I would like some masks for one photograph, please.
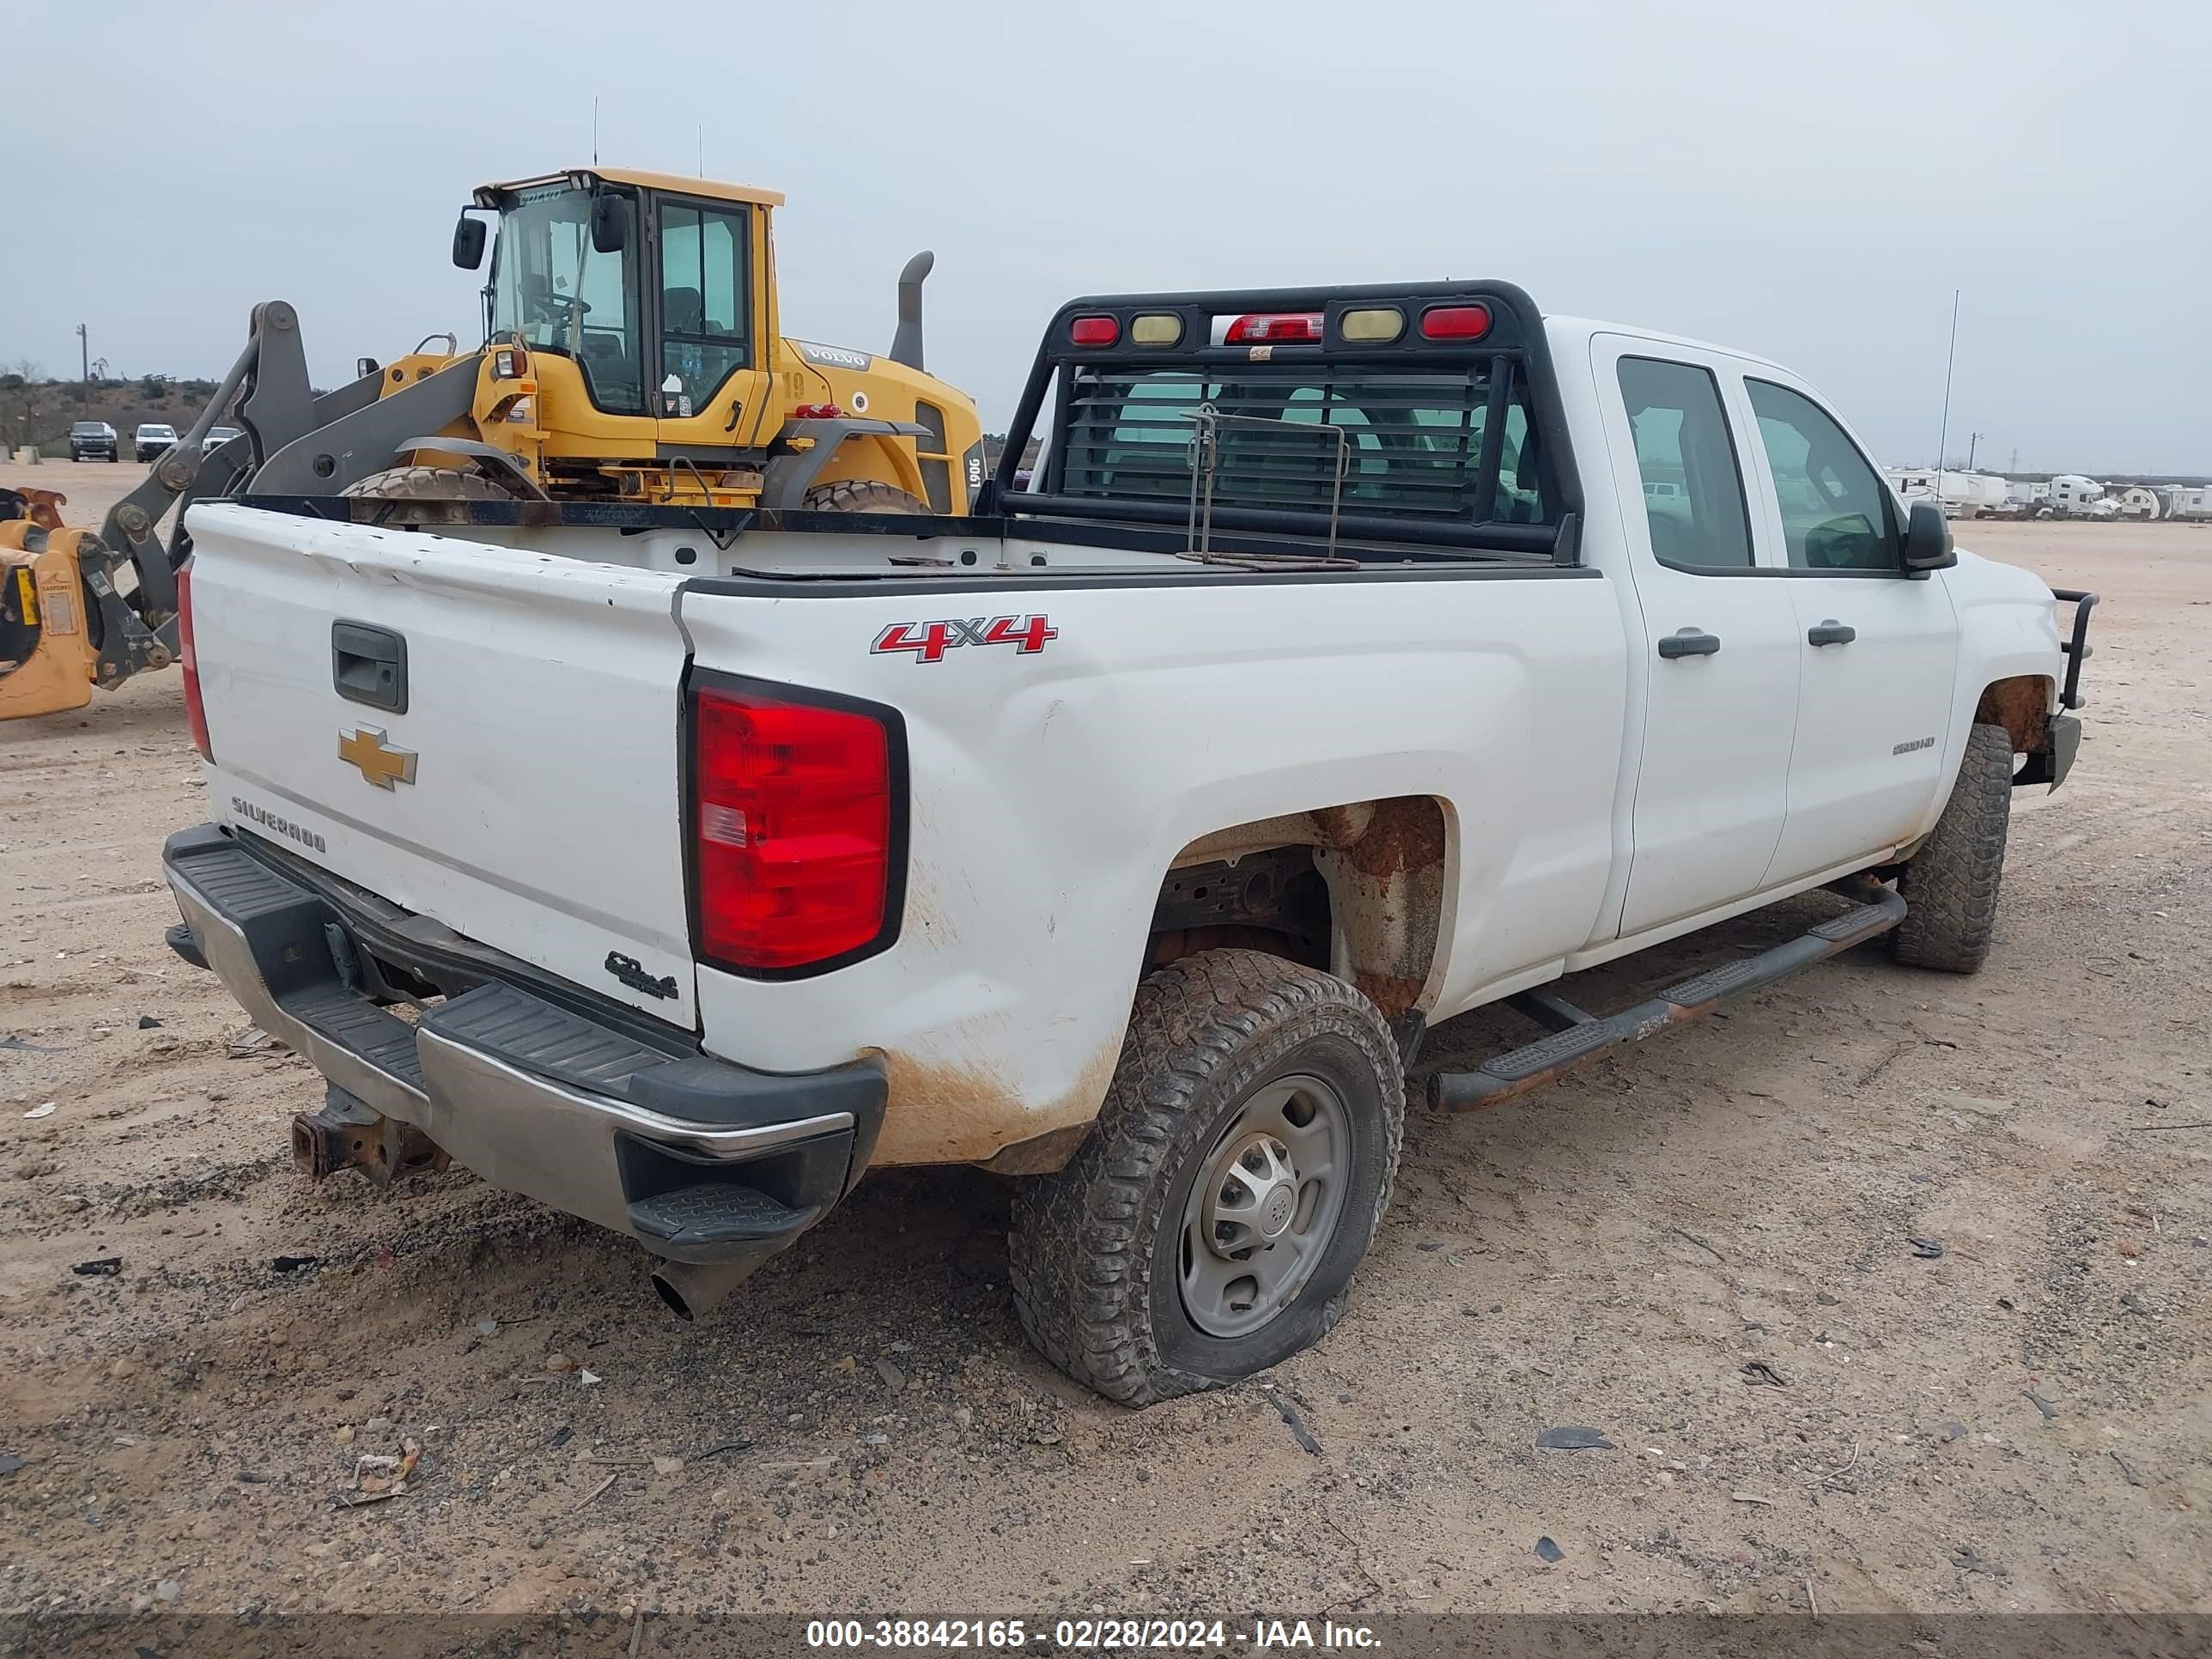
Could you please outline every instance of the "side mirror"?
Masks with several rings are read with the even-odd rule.
[[[611,193],[600,193],[594,198],[592,212],[591,231],[592,246],[595,252],[605,253],[618,252],[625,247],[627,240],[628,216],[624,198]]]
[[[484,222],[473,217],[465,210],[459,216],[454,230],[452,249],[453,263],[458,269],[472,270],[481,267],[486,243],[487,228]]]
[[[1911,504],[1901,550],[1900,567],[1906,574],[1954,567],[1957,562],[1948,521],[1934,501],[1922,500]]]

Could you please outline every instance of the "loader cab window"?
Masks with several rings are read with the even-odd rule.
[[[518,333],[531,348],[557,353],[578,362],[593,404],[608,413],[646,414],[636,276],[637,244],[631,197],[617,194],[634,220],[623,250],[605,254],[592,247],[592,192],[564,185],[550,185],[520,191],[503,207],[494,259],[492,329],[495,337]]]
[[[747,209],[664,201],[659,206],[661,362],[665,417],[703,414],[728,375],[750,365]]]

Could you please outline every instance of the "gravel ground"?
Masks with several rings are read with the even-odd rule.
[[[148,676],[77,714],[0,728],[0,1611],[763,1609],[799,1613],[1771,1609],[2207,1609],[2212,1489],[2212,1095],[2205,1031],[2212,1026],[2212,530],[2185,526],[1975,526],[1960,540],[2103,594],[2080,764],[2049,806],[2017,817],[1996,952],[1974,979],[1905,971],[1866,948],[1497,1113],[1454,1120],[1413,1110],[1398,1199],[1339,1329],[1261,1384],[1131,1414],[1068,1385],[1027,1348],[1012,1317],[1003,1259],[1006,1187],[966,1170],[880,1176],[702,1327],[666,1316],[624,1243],[450,1172],[386,1197],[350,1176],[310,1187],[291,1170],[285,1121],[320,1097],[313,1073],[287,1054],[230,1053],[245,1021],[216,983],[167,953],[160,841],[205,813],[173,675]],[[1833,902],[1813,897],[1583,977],[1568,993],[1605,1008],[1795,932]],[[361,1454],[392,1455],[422,1448],[404,1496],[339,1510]],[[1425,1062],[1461,1060],[1522,1036],[1509,1016],[1478,1013],[1439,1030]],[[1537,1449],[1558,1426],[1595,1429],[1608,1446]],[[102,467],[70,513],[96,519],[109,484]],[[66,489],[95,469],[56,466],[27,480]]]

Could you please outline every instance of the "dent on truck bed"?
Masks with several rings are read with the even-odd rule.
[[[1437,961],[1449,842],[1443,807],[1431,797],[1409,796],[1340,804],[1228,827],[1194,840],[1175,857],[1171,870],[1212,863],[1279,848],[1310,847],[1328,890],[1331,916],[1346,956],[1349,976],[1389,1018],[1400,1019],[1420,1006]],[[890,1087],[884,1121],[872,1163],[878,1166],[939,1163],[979,1163],[1001,1174],[1045,1174],[1061,1167],[1080,1145],[1104,1100],[1119,1060],[1122,1040],[1119,1033],[1086,1060],[1072,1085],[1043,1104],[1026,1100],[988,1066],[895,1049],[883,1052]],[[1191,951],[1212,947],[1199,928],[1188,941]]]

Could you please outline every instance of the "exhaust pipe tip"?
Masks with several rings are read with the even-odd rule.
[[[665,1306],[679,1318],[688,1322],[693,1322],[696,1316],[678,1287],[665,1275],[664,1270],[657,1269],[650,1275],[650,1282],[654,1291]]]
[[[652,1286],[661,1302],[681,1320],[692,1323],[717,1306],[756,1272],[765,1257],[757,1257],[739,1261],[709,1264],[692,1264],[664,1260],[658,1262],[651,1275]]]

